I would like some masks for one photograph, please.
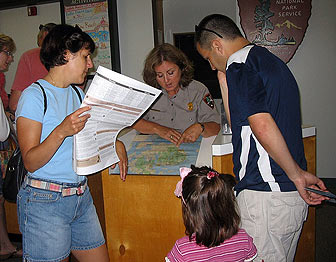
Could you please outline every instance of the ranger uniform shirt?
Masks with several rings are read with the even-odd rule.
[[[205,85],[195,80],[194,80],[186,87],[180,88],[177,94],[172,97],[168,96],[167,92],[163,89],[160,97],[148,111],[144,116],[143,119],[159,124],[166,127],[173,128],[182,133],[190,126],[195,123],[213,122],[220,123],[220,117],[215,105],[214,101]]]

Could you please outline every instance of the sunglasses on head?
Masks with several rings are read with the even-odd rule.
[[[197,33],[203,31],[207,31],[212,33],[218,36],[218,37],[223,38],[222,35],[221,35],[218,33],[210,29],[204,28],[202,28],[197,25],[195,25],[195,32]]]

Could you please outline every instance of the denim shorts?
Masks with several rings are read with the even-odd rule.
[[[105,241],[92,198],[88,186],[82,195],[75,195],[62,197],[62,193],[55,192],[34,188],[24,184],[21,188],[18,194],[18,217],[20,229],[23,237],[22,242],[25,261],[60,261],[68,257],[71,250],[87,250],[97,248],[105,243]],[[73,184],[68,185],[73,186]]]

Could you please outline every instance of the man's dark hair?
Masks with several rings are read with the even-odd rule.
[[[74,54],[79,51],[83,48],[88,49],[92,54],[95,49],[95,44],[91,37],[86,33],[81,30],[77,25],[75,27],[70,25],[57,25],[51,30],[45,38],[42,45],[40,53],[41,62],[45,66],[48,71],[53,67],[63,65],[67,63],[65,59],[65,55],[67,50]]]
[[[238,211],[233,189],[236,182],[232,175],[224,174],[219,174],[211,168],[205,166],[201,167],[197,167],[191,166],[192,171],[184,178],[182,186],[182,194],[184,202],[182,202],[182,210],[183,218],[186,229],[186,234],[191,239],[195,238],[197,244],[209,247],[217,246],[238,233],[240,221],[240,217]],[[216,175],[209,178],[209,172]]]
[[[205,17],[199,24],[195,29],[195,44],[199,44],[202,47],[209,47],[211,43],[211,40],[220,36],[222,38],[226,40],[233,40],[239,37],[243,37],[243,36],[235,22],[227,16],[219,14],[213,14]]]

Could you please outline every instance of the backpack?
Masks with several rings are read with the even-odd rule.
[[[15,132],[11,132],[10,135],[16,145],[16,147],[9,160],[7,166],[5,176],[3,183],[3,197],[9,202],[16,202],[18,193],[27,173],[27,171],[24,166],[20,149],[17,138]],[[43,93],[44,101],[44,116],[47,109],[47,97],[43,87],[37,82],[33,82],[40,87]],[[71,86],[76,92],[79,98],[80,102],[83,102],[79,91],[75,86],[71,85]]]

